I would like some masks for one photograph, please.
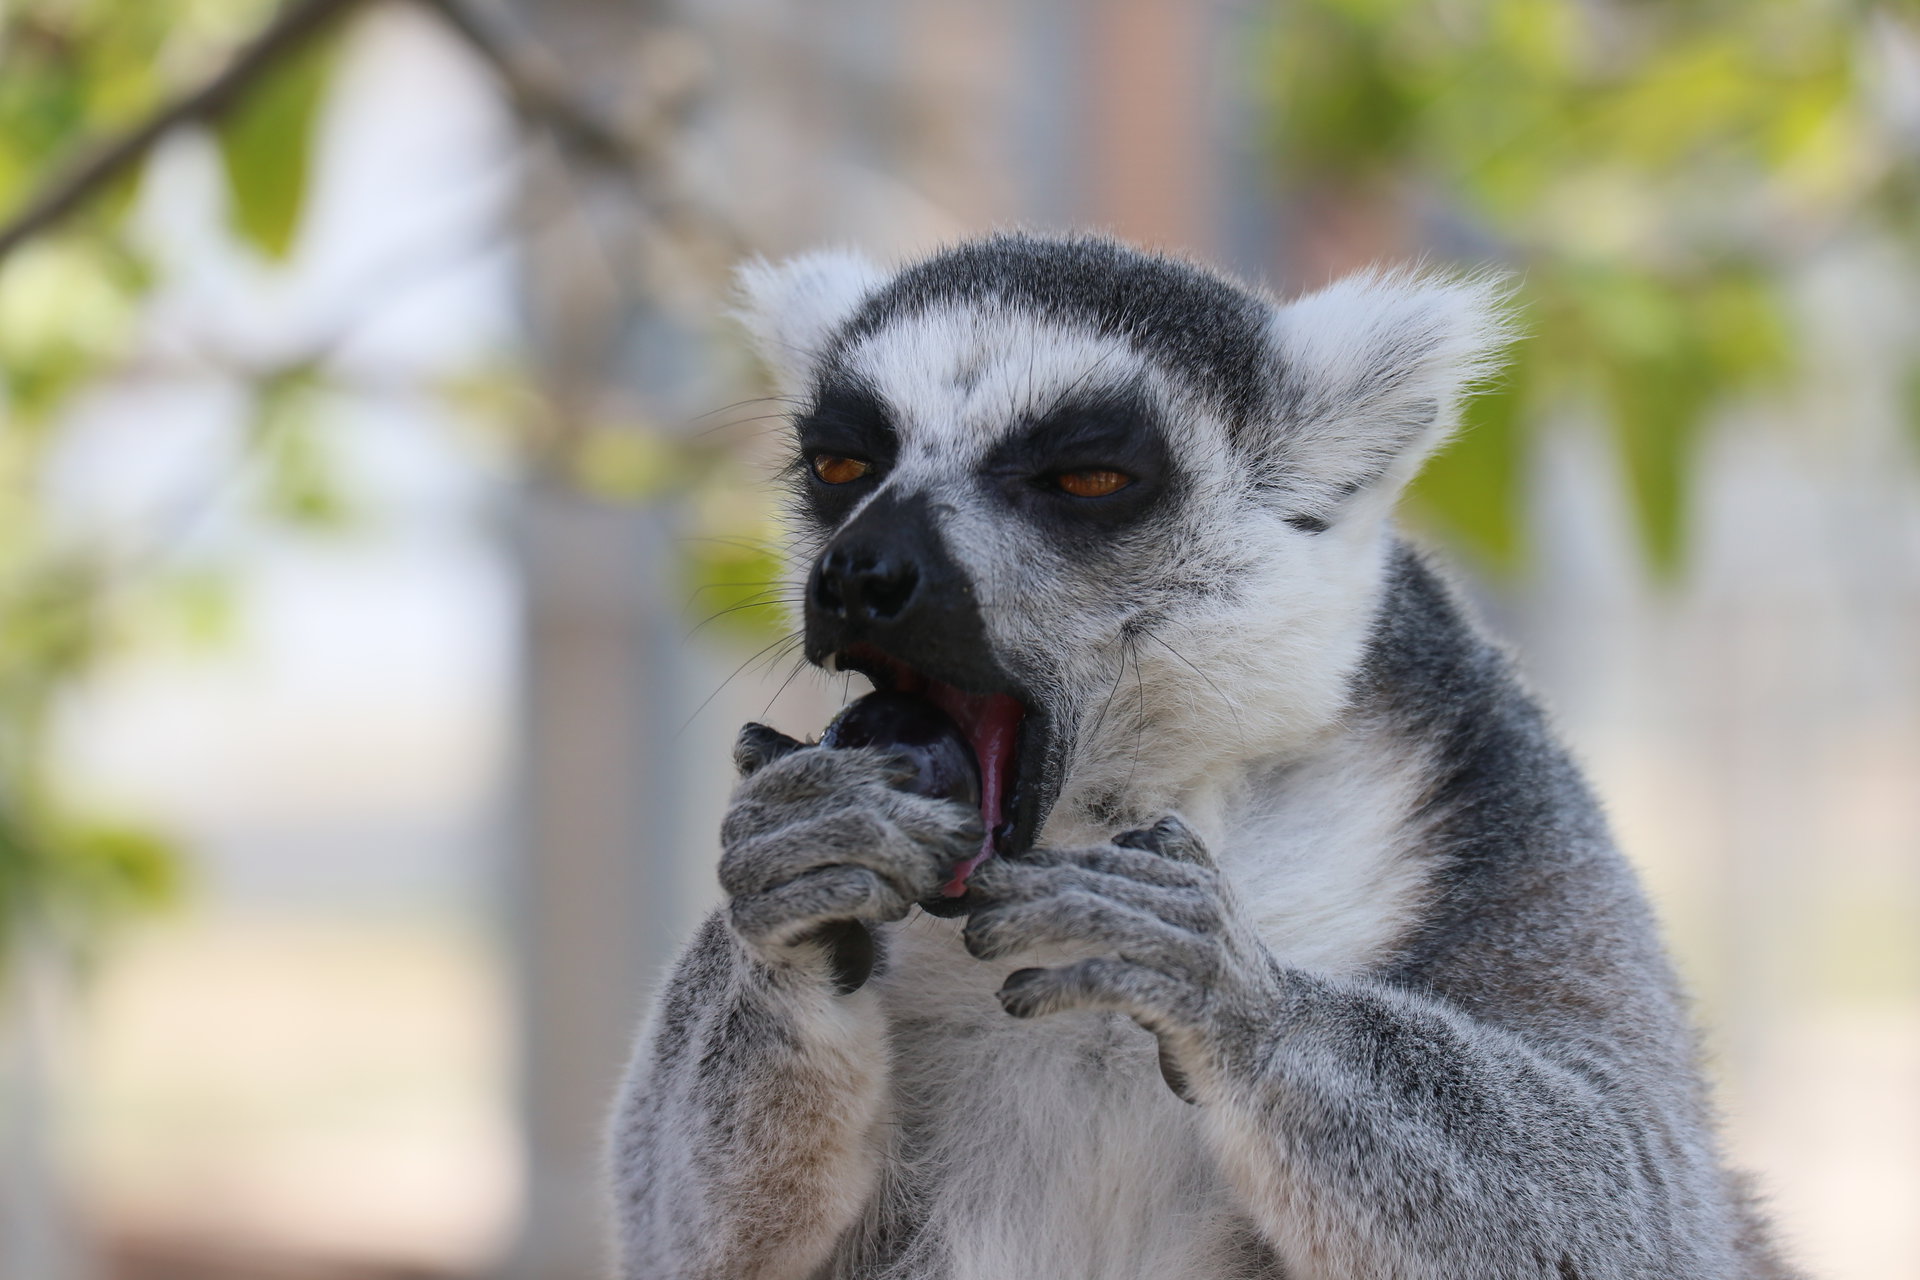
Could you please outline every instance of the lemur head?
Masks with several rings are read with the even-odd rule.
[[[1483,373],[1504,331],[1489,283],[1366,273],[1286,305],[1191,264],[1099,239],[1007,235],[964,244],[892,273],[850,254],[822,253],[742,271],[743,317],[796,412],[791,511],[809,660],[932,697],[970,734],[982,767],[987,828],[1003,853],[1028,848],[1044,822],[1111,828],[1183,802],[1185,788],[1241,760],[1285,758],[1325,731],[1341,713],[1381,586],[1393,500],[1452,425],[1464,389]]]

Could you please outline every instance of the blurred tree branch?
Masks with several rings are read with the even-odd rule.
[[[198,88],[169,103],[120,136],[102,145],[51,181],[0,229],[0,261],[34,236],[53,227],[110,186],[118,178],[141,162],[162,138],[182,125],[212,123],[235,107],[290,56],[327,31],[363,0],[296,0],[250,42],[221,71]]]
[[[637,219],[656,219],[662,229],[682,239],[684,249],[703,241],[729,262],[745,253],[748,244],[732,221],[711,204],[689,201],[666,182],[670,169],[671,110],[669,103],[659,103],[641,119],[621,122],[618,127],[597,115],[568,91],[565,69],[534,40],[511,36],[467,0],[413,0],[438,16],[493,72],[515,110],[525,120],[540,123],[589,160],[613,170],[642,186],[642,208],[633,211]]]
[[[181,126],[213,124],[236,109],[294,55],[322,37],[367,0],[294,0],[207,82],[164,105],[119,136],[101,144],[50,181],[0,228],[0,262],[32,238],[52,229],[140,164],[163,137]],[[434,14],[486,64],[521,118],[549,128],[570,147],[636,177],[658,160],[644,130],[619,131],[567,94],[557,64],[485,19],[465,0],[412,0]],[[662,202],[665,213],[673,214],[672,202]]]
[[[545,123],[579,150],[604,162],[627,167],[642,158],[634,141],[610,127],[567,94],[558,65],[539,51],[508,35],[496,24],[487,20],[464,0],[417,0],[423,7],[437,15],[494,73],[515,110],[524,118]]]

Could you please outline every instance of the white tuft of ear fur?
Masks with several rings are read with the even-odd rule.
[[[1465,394],[1499,369],[1501,351],[1514,335],[1505,304],[1510,289],[1503,277],[1483,275],[1451,277],[1375,270],[1351,276],[1275,310],[1272,336],[1280,361],[1279,392],[1283,414],[1269,454],[1277,483],[1299,493],[1304,515],[1330,521],[1340,504],[1361,491],[1382,494],[1390,501],[1453,429]]]
[[[885,274],[870,259],[852,250],[816,250],[776,264],[760,257],[744,263],[736,271],[737,302],[734,313],[748,331],[757,350],[785,394],[804,394],[816,364],[836,332],[850,319],[862,301],[882,283]]]

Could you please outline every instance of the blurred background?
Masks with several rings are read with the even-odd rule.
[[[1920,1277],[1920,230],[1920,10],[1860,0],[821,0],[0,0],[0,1275],[9,1280],[571,1280],[600,1274],[599,1129],[636,1020],[661,964],[708,903],[730,736],[749,717],[814,732],[847,691],[798,667],[768,596],[779,532],[768,514],[784,422],[725,319],[727,269],[742,256],[845,242],[898,258],[995,225],[1090,226],[1199,255],[1291,294],[1377,260],[1502,266],[1516,273],[1526,329],[1507,375],[1411,497],[1408,524],[1448,549],[1590,766],[1656,896],[1698,1003],[1736,1157],[1763,1174],[1785,1234],[1820,1277]]]

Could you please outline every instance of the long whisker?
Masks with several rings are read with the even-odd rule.
[[[1243,745],[1247,740],[1246,730],[1237,706],[1232,699],[1228,698],[1223,689],[1204,671],[1184,655],[1179,652],[1158,635],[1150,631],[1141,633],[1147,638],[1152,640],[1206,681],[1233,716],[1236,722],[1236,730]]]
[[[692,416],[687,422],[698,422],[716,415],[752,405],[768,403],[782,403],[792,405],[802,403],[799,398],[774,394],[745,398]]]
[[[1147,715],[1143,680],[1139,658],[1139,648],[1137,644],[1130,644],[1129,649],[1133,656],[1138,702],[1136,721],[1136,738],[1134,755],[1123,791],[1130,791],[1137,769],[1143,743]]]
[[[755,538],[742,535],[688,535],[673,539],[678,544],[711,544],[776,555],[781,549],[779,544],[769,539]]]
[[[773,608],[784,604],[789,605],[797,602],[799,597],[768,596],[767,593],[761,593],[762,598],[750,599],[716,611],[700,621],[683,636],[683,641],[691,639],[710,624],[724,617],[744,610]]]
[[[729,580],[703,584],[689,592],[687,602],[690,606],[700,595],[710,591],[734,588],[746,588],[775,589],[787,585],[784,579],[772,580]]]
[[[719,422],[688,433],[686,438],[695,439],[703,439],[722,431],[746,426],[750,424],[772,422],[784,427],[791,419],[791,414],[786,410],[772,413],[748,416]]]
[[[1120,348],[1114,346],[1093,362],[1077,377],[1054,397],[1046,411],[1046,415],[1051,415],[1070,396],[1093,377],[1102,368],[1119,353]]]
[[[808,665],[804,657],[797,661],[792,669],[776,690],[761,713],[761,719],[766,719],[770,714],[773,706],[794,680]]]
[[[786,658],[790,654],[801,646],[803,642],[803,636],[796,632],[775,652],[758,664],[761,669],[770,671]]]
[[[1095,723],[1089,728],[1086,735],[1088,739],[1094,738],[1103,725],[1115,699],[1126,669],[1126,655],[1123,649],[1116,671],[1115,677]],[[1127,638],[1124,632],[1114,638],[1109,644],[1124,644]]]
[[[791,646],[804,642],[804,633],[794,632],[772,642],[744,660],[722,681],[720,685],[701,702],[675,733],[676,738],[683,734],[706,708],[737,678],[752,664],[774,650],[790,651]]]

